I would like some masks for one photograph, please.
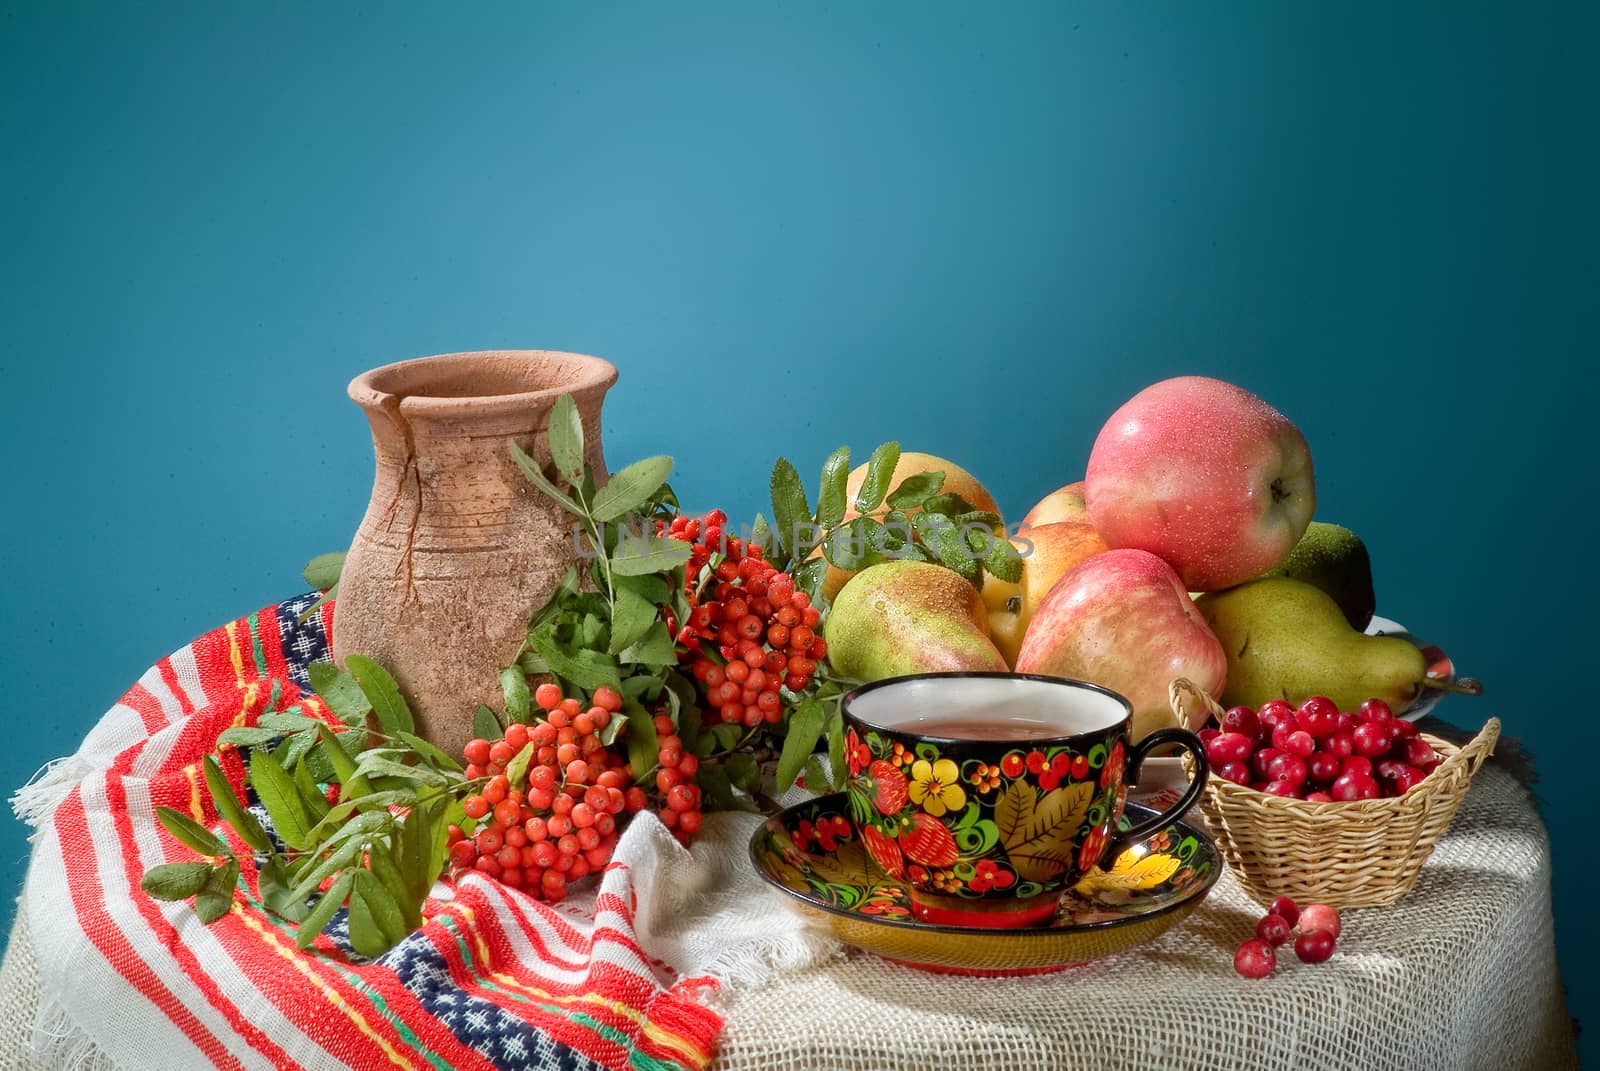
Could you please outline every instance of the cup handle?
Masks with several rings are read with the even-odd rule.
[[[1124,776],[1127,784],[1137,785],[1142,763],[1152,749],[1165,744],[1176,744],[1190,753],[1194,761],[1194,776],[1182,797],[1171,808],[1133,825],[1128,831],[1111,834],[1100,856],[1108,864],[1118,858],[1125,850],[1164,828],[1189,810],[1197,801],[1205,786],[1209,773],[1209,767],[1204,748],[1197,736],[1186,729],[1168,727],[1155,730],[1129,749]]]

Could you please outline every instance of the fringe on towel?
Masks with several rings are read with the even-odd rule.
[[[30,1045],[31,1055],[38,1066],[67,1071],[119,1071],[118,1067],[93,1039],[80,1029],[72,1018],[58,1005],[42,1001],[36,1013]]]
[[[42,823],[56,808],[94,769],[93,763],[77,754],[56,758],[44,765],[21,787],[10,798],[10,804],[16,817],[35,829],[28,839],[36,840]]]

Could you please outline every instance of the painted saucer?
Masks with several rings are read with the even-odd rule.
[[[839,940],[905,965],[939,972],[985,976],[1046,973],[1108,956],[1153,940],[1194,911],[1213,886],[1223,865],[1212,839],[1200,828],[1180,820],[1123,853],[1109,868],[1097,869],[1064,896],[1058,914],[1049,925],[1002,930],[927,924],[912,918],[906,883],[887,876],[872,860],[849,826],[847,797],[840,792],[787,808],[757,830],[750,843],[750,856],[760,876],[790,898],[802,917],[830,929]],[[1157,812],[1129,802],[1121,827]]]

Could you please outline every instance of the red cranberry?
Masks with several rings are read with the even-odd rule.
[[[1298,788],[1305,780],[1308,772],[1306,761],[1298,756],[1290,753],[1281,753],[1268,765],[1268,775],[1272,780],[1286,782]]]
[[[1268,914],[1259,921],[1256,930],[1257,937],[1275,948],[1284,944],[1288,941],[1291,933],[1291,926],[1282,916],[1274,914]]]
[[[1354,732],[1354,746],[1357,753],[1370,758],[1376,758],[1386,753],[1390,749],[1391,741],[1388,730],[1380,724],[1370,722],[1358,726]]]
[[[1341,773],[1341,762],[1339,757],[1327,751],[1317,751],[1306,762],[1309,779],[1319,784],[1330,784]]]
[[[1419,767],[1436,760],[1437,756],[1429,743],[1419,737],[1412,737],[1404,742],[1404,757],[1406,762],[1413,766]]]
[[[1414,722],[1396,719],[1391,726],[1393,732],[1397,739],[1402,740],[1416,737],[1420,731]]]
[[[1265,726],[1268,731],[1280,724],[1294,721],[1294,709],[1287,701],[1274,699],[1265,702],[1258,708],[1257,713],[1258,720]]]
[[[1339,711],[1337,705],[1332,700],[1322,696],[1313,696],[1304,701],[1297,710],[1296,717],[1298,728],[1305,731],[1318,738],[1327,736],[1337,729]]]
[[[1298,920],[1298,925],[1302,932],[1326,932],[1336,939],[1341,934],[1342,926],[1340,914],[1336,908],[1323,904],[1312,904],[1303,909]]]
[[[1216,728],[1208,727],[1200,730],[1197,735],[1203,747],[1208,747],[1211,741],[1218,737],[1222,731]]]
[[[1227,762],[1244,761],[1249,757],[1254,749],[1254,740],[1242,734],[1231,732],[1223,732],[1206,746],[1206,756],[1211,763],[1219,766]]]
[[[1294,926],[1298,920],[1300,912],[1296,903],[1292,898],[1285,896],[1280,896],[1270,902],[1268,909],[1269,914],[1276,915],[1284,919],[1290,926]]]
[[[1240,785],[1248,785],[1251,777],[1250,767],[1244,762],[1229,762],[1214,768],[1213,772],[1219,777]]]
[[[1369,775],[1373,773],[1373,761],[1365,756],[1353,755],[1342,760],[1340,775],[1354,772]]]
[[[1408,765],[1402,765],[1398,771],[1385,783],[1392,788],[1395,795],[1402,795],[1422,782],[1427,776],[1419,767]]]
[[[1346,772],[1335,780],[1330,789],[1330,793],[1336,801],[1352,801],[1378,798],[1380,793],[1378,782],[1369,774]]]
[[[1243,706],[1235,706],[1226,711],[1221,720],[1221,726],[1224,731],[1239,733],[1255,740],[1261,739],[1262,725],[1253,709]]]
[[[1304,730],[1297,730],[1288,734],[1284,749],[1303,759],[1308,758],[1316,749],[1316,740],[1310,733]]]
[[[1282,780],[1273,780],[1260,790],[1271,795],[1289,798],[1297,798],[1299,791],[1299,783]]]
[[[1338,716],[1336,730],[1340,732],[1351,732],[1358,723],[1355,715],[1347,712],[1341,712]]]
[[[1270,747],[1257,751],[1250,757],[1249,764],[1252,772],[1256,778],[1263,781],[1269,778],[1269,769],[1271,762],[1279,755],[1283,753],[1278,750]]]
[[[1372,698],[1364,701],[1360,704],[1358,715],[1358,721],[1388,720],[1393,718],[1393,713],[1389,705],[1384,700]]]
[[[1303,797],[1305,801],[1318,803],[1333,802],[1333,798],[1327,791],[1312,791]]]
[[[1323,749],[1340,758],[1346,757],[1354,753],[1354,743],[1353,730],[1341,729],[1332,734],[1322,742]]]
[[[1309,932],[1302,932],[1295,940],[1295,951],[1298,958],[1305,963],[1319,963],[1328,959],[1334,951],[1335,939],[1333,935],[1323,930],[1316,930]]]
[[[1241,944],[1236,952],[1234,962],[1236,971],[1245,978],[1259,979],[1264,978],[1271,974],[1275,967],[1276,959],[1274,947],[1265,941],[1257,938],[1248,940]]]

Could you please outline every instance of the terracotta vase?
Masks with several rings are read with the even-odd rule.
[[[405,361],[370,370],[351,382],[348,395],[365,410],[372,430],[377,469],[371,499],[343,568],[333,621],[334,659],[356,652],[376,659],[395,675],[416,717],[420,735],[455,755],[469,738],[477,705],[501,706],[498,672],[519,654],[531,613],[544,603],[577,553],[569,516],[528,482],[509,455],[508,441],[514,440],[551,473],[548,434],[549,409],[561,394],[573,394],[583,421],[588,461],[604,480],[600,419],[603,397],[618,375],[612,364],[597,357],[550,351],[516,350],[457,353]]]

